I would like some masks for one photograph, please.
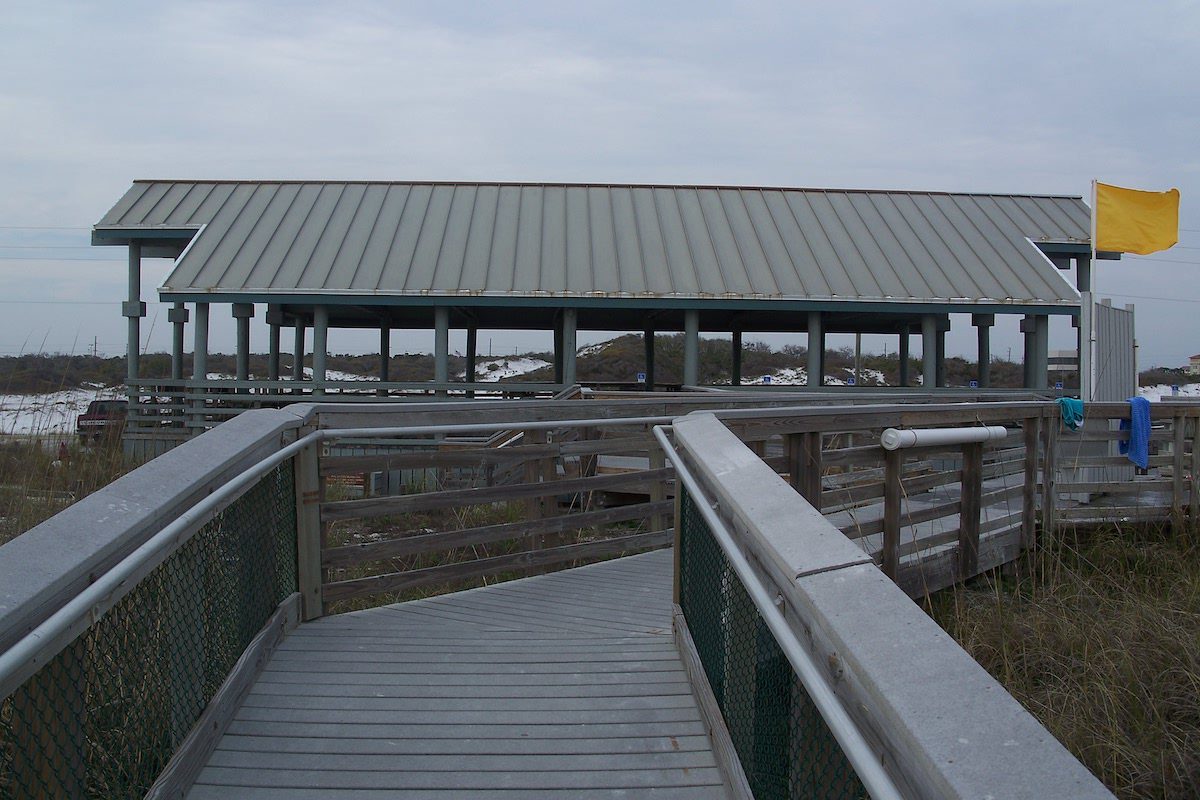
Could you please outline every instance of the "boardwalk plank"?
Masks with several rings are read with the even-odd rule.
[[[463,796],[501,798],[725,798],[725,788],[670,632],[671,553],[655,552],[478,589],[321,619],[301,626],[280,647],[236,715],[189,796],[190,800],[308,798],[439,800]]]

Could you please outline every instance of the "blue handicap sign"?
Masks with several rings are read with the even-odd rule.
[[[856,385],[856,379],[853,377],[849,377],[847,381],[847,385],[852,386]]]
[[[762,380],[763,384],[769,384],[773,381],[770,375],[765,375]]]
[[[969,388],[970,388],[974,389],[979,388],[979,384],[978,380],[970,380],[969,383]]]
[[[1062,381],[1057,381],[1054,387],[1056,390],[1060,390],[1064,388],[1064,385]]]
[[[647,374],[644,372],[637,372],[636,375],[636,381],[640,383],[645,383],[647,379]]]

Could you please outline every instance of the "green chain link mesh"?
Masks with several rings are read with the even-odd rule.
[[[291,462],[284,463],[210,521],[147,576],[96,623],[0,704],[0,798],[140,798],[149,789],[248,645],[285,597],[297,590],[294,490]]]
[[[711,532],[691,497],[681,488],[680,603],[695,645],[756,800],[779,798],[864,798],[868,796],[845,756]]]

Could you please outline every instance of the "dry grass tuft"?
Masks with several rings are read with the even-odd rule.
[[[1094,773],[1121,798],[1195,798],[1200,786],[1200,545],[1196,536],[1164,527],[1113,527],[1072,533],[1027,555],[1015,580],[995,573],[933,598],[931,615]]]

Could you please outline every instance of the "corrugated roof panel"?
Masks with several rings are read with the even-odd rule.
[[[950,298],[974,296],[1005,300],[1009,293],[990,272],[978,253],[929,195],[910,194],[896,200],[902,211],[909,210],[911,214],[905,214],[920,237],[932,245],[941,280],[932,286],[938,296]]]
[[[274,285],[274,279],[278,269],[278,261],[273,264],[265,263],[263,257],[273,240],[278,239],[279,228],[300,192],[301,186],[289,185],[265,196],[266,206],[250,234],[240,248],[228,271],[221,277],[221,282],[239,282],[243,285]]]
[[[671,193],[679,214],[685,239],[700,292],[708,294],[719,295],[729,291],[721,270],[708,226],[699,203],[697,193],[688,189],[674,189]]]
[[[723,210],[733,236],[741,262],[746,272],[748,292],[776,296],[781,294],[778,282],[764,251],[761,236],[750,216],[745,197],[746,193],[731,191],[721,191],[720,196]],[[786,268],[791,266],[785,258],[782,267]]]
[[[469,186],[458,186],[453,189],[438,254],[432,264],[432,273],[425,282],[434,292],[457,292],[461,287],[465,251],[473,220],[476,197],[476,188]],[[414,280],[422,280],[423,276],[414,276]]]
[[[151,213],[165,194],[169,191],[172,185],[165,183],[156,183],[148,187],[127,212],[125,216],[136,223],[145,224]]]
[[[349,287],[353,284],[357,272],[363,261],[364,254],[376,227],[387,193],[387,188],[379,185],[370,185],[365,187],[340,247],[334,256],[326,281],[327,286]]]
[[[758,255],[764,268],[769,271],[771,283],[779,296],[804,296],[807,291],[770,210],[761,191],[738,192],[746,221],[751,225]]]
[[[521,187],[518,207],[516,249],[516,257],[514,261],[513,284],[511,289],[523,293],[532,293],[541,287],[541,271],[542,225],[544,214],[543,188],[539,186]]]
[[[631,192],[632,203],[635,210],[636,232],[640,245],[640,254],[646,277],[647,290],[659,294],[668,294],[686,290],[679,289],[680,279],[673,273],[665,235],[665,227],[660,219],[658,193],[655,189],[633,188]]]
[[[888,255],[890,265],[897,275],[906,296],[936,296],[926,273],[932,260],[927,249],[922,246],[920,239],[913,234],[911,227],[898,211],[892,197],[885,194],[861,194],[851,198],[862,220]]]
[[[645,266],[643,262],[641,242],[642,238],[635,212],[632,190],[625,187],[616,187],[608,192],[611,215],[612,228],[610,232],[615,259],[618,266],[617,285],[623,291],[630,294],[639,294],[649,290]]]
[[[672,293],[695,294],[710,290],[701,283],[700,270],[693,255],[685,228],[675,190],[656,188],[653,192],[655,209],[662,236],[663,249],[666,255],[666,273],[670,280]]]
[[[380,275],[378,290],[387,293],[403,293],[406,287],[418,241],[432,197],[432,187],[425,185],[417,185],[411,189],[394,232],[393,240],[387,256],[386,264]]]
[[[492,186],[481,186],[476,189],[472,210],[472,218],[463,253],[463,263],[459,281],[459,290],[475,292],[481,291],[486,287],[489,273],[488,269],[495,233],[496,215],[499,199],[499,188]]]
[[[754,290],[722,198],[723,190],[698,190],[696,197],[716,259],[718,273],[722,280],[723,291],[739,294],[753,294]]]
[[[523,193],[520,187],[506,186],[498,188],[496,219],[487,273],[483,288],[503,292],[512,290],[515,284],[518,249],[519,216]]]
[[[726,297],[948,302],[997,301],[1076,303],[1079,297],[1029,241],[1087,241],[1091,213],[1078,197],[721,187],[554,184],[488,184],[138,181],[98,223],[134,234],[141,228],[205,226],[166,281],[163,292],[366,292],[392,294],[459,293]]]
[[[800,296],[829,298],[833,295],[833,291],[823,270],[818,267],[814,242],[804,234],[794,210],[783,192],[763,191],[761,195],[779,235],[786,248],[797,275],[797,281],[800,285]]]
[[[540,275],[532,287],[532,291],[543,291],[557,293],[564,292],[568,284],[566,252],[566,194],[568,189],[558,186],[547,186],[542,189],[541,226],[542,235],[539,264]]]
[[[596,187],[590,187],[586,190],[589,230],[590,259],[591,265],[589,291],[600,291],[608,293],[615,293],[623,291],[623,284],[617,258],[614,216],[611,199],[612,192]]]

